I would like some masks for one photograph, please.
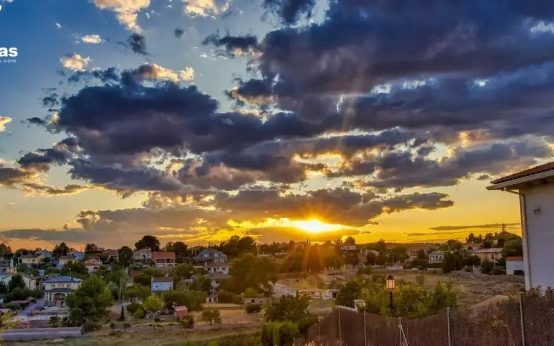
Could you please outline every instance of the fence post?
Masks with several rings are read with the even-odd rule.
[[[520,318],[521,330],[522,346],[526,346],[526,335],[525,326],[524,311],[523,296],[523,292],[520,292],[519,298],[519,302]]]
[[[452,342],[451,327],[451,312],[450,307],[447,307],[447,328],[448,342],[448,346],[452,346]]]
[[[339,344],[342,345],[342,339],[341,322],[341,315],[340,313],[341,309],[340,307],[336,310],[338,310],[338,322],[339,338]]]
[[[368,345],[367,340],[367,335],[366,318],[366,313],[367,312],[363,311],[363,320],[364,336],[364,346],[366,346]]]

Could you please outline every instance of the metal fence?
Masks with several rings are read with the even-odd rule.
[[[554,345],[554,294],[546,295],[525,294],[516,299],[508,299],[476,308],[448,310],[432,316],[416,319],[399,318],[369,314],[344,307],[338,307],[329,315],[311,327],[307,334],[307,340],[310,345],[342,345],[347,346],[370,345],[432,346],[436,345],[461,346],[531,346]]]

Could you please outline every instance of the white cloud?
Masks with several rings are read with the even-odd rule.
[[[56,22],[55,24],[57,28],[58,29],[62,29],[62,25],[60,23]]]
[[[93,35],[85,35],[81,37],[81,41],[88,44],[98,44],[102,42],[103,42],[103,40],[101,36],[96,34],[91,34]]]
[[[183,81],[192,81],[194,78],[195,72],[192,67],[187,67],[183,70],[177,71],[155,64],[151,64],[147,65],[144,65],[149,67],[148,69],[144,68],[138,70],[139,76],[142,80],[155,81],[170,81],[176,83]]]
[[[535,34],[538,33],[549,33],[554,34],[554,24],[553,22],[545,23],[544,21],[540,21],[539,23],[530,28],[530,32]]]
[[[5,131],[6,129],[6,125],[12,121],[12,118],[5,116],[1,116],[0,114],[0,133]]]
[[[184,12],[191,16],[203,16],[201,17],[210,16],[214,16],[224,12],[228,10],[230,3],[227,1],[219,2],[216,0],[182,0],[184,4]]]
[[[119,22],[124,25],[130,30],[134,32],[140,33],[141,29],[137,22],[137,15],[140,11],[149,7],[150,5],[150,0],[93,0],[96,6],[101,9],[107,9],[113,11],[116,15]]]
[[[87,67],[91,59],[88,57],[83,57],[79,54],[76,53],[72,55],[67,55],[61,58],[60,61],[63,67],[70,70],[75,71],[84,71]]]
[[[193,80],[195,76],[195,72],[193,68],[191,67],[186,67],[185,69],[180,71],[179,74],[181,80],[186,81],[191,81]]]

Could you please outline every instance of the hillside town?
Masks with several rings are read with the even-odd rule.
[[[3,319],[15,328],[81,327],[80,332],[96,330],[109,318],[128,324],[159,321],[180,323],[191,329],[208,321],[208,325],[220,326],[237,322],[222,319],[222,315],[235,309],[236,319],[244,319],[244,325],[252,327],[261,326],[266,319],[259,312],[283,298],[306,299],[305,313],[315,316],[327,314],[338,301],[343,305],[358,308],[355,297],[344,302],[344,291],[358,276],[372,273],[378,283],[379,273],[422,273],[440,277],[445,284],[449,281],[447,273],[458,272],[470,274],[478,280],[483,276],[517,276],[511,281],[514,288],[521,286],[523,270],[521,237],[501,229],[500,232],[475,236],[472,232],[465,242],[454,240],[441,243],[396,244],[383,241],[367,244],[356,244],[354,238],[321,243],[301,242],[258,244],[253,238],[234,236],[227,241],[207,247],[188,247],[184,242],[172,242],[162,245],[155,236],[145,236],[134,244],[134,248],[124,246],[118,249],[105,249],[91,243],[82,251],[70,248],[63,242],[51,249],[18,249],[14,251],[4,244],[0,245],[2,257],[0,287]],[[89,290],[92,284],[96,290],[82,299],[99,299],[107,313],[92,311],[81,298],[80,290]],[[205,316],[208,311],[214,315],[209,318]],[[417,280],[423,280],[424,275],[419,275]]]

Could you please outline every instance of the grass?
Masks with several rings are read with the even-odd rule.
[[[174,329],[158,330],[154,329],[144,332],[123,331],[106,334],[106,330],[89,334],[81,338],[60,340],[36,341],[5,343],[11,346],[50,345],[73,346],[124,346],[128,345],[139,346],[166,346],[197,345],[201,346],[205,345],[216,346],[249,346],[260,345],[259,328],[236,328],[234,329],[224,329],[198,330],[188,331],[184,329]]]

